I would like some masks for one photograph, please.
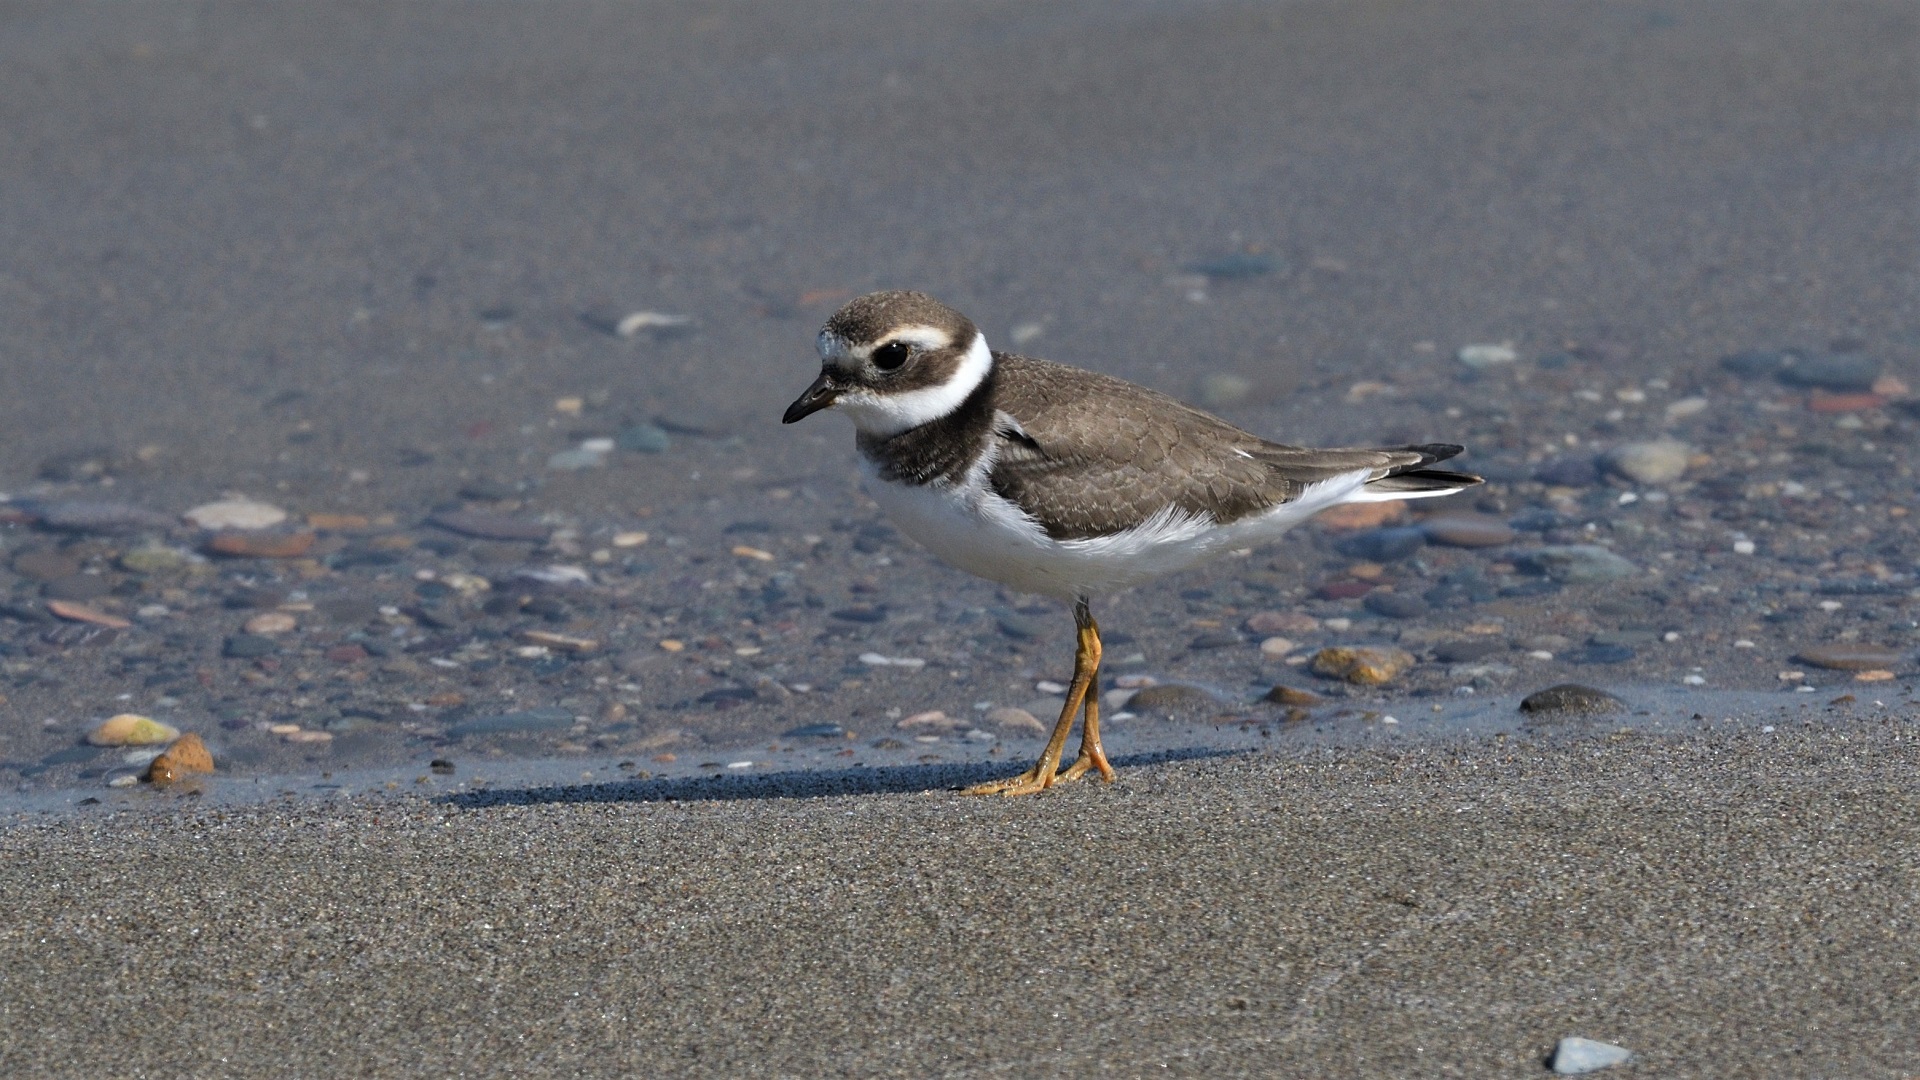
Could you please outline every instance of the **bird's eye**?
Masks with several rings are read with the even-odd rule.
[[[877,369],[888,372],[895,371],[904,365],[912,353],[912,347],[905,342],[893,341],[875,348],[871,355],[871,361]]]

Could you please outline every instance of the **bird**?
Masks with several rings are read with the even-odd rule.
[[[991,349],[974,321],[923,292],[882,290],[852,299],[828,319],[817,337],[820,374],[784,411],[785,425],[830,408],[850,417],[867,490],[900,530],[945,562],[974,575],[1071,604],[1076,627],[1075,662],[1063,709],[1037,762],[1020,775],[965,788],[966,795],[1030,795],[1094,772],[1109,783],[1116,776],[1099,733],[1101,635],[1090,606],[1096,599],[1232,551],[1267,543],[1324,509],[1343,504],[1446,496],[1482,482],[1477,476],[1431,467],[1464,451],[1454,444],[1318,449],[1271,442],[1155,390],[1090,370]],[[1083,735],[1076,759],[1062,769],[1064,747],[1077,718]]]

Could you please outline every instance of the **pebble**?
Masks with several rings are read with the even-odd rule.
[[[1871,645],[1841,644],[1837,645],[1811,647],[1797,652],[1792,658],[1797,662],[1829,670],[1860,671],[1895,668],[1903,665],[1908,655],[1898,650]]]
[[[316,533],[308,531],[288,534],[276,534],[233,532],[218,533],[209,539],[205,546],[208,552],[225,556],[278,559],[289,559],[303,557],[312,549],[316,539]]]
[[[1776,350],[1746,350],[1721,357],[1720,364],[1721,368],[1743,378],[1754,378],[1777,375],[1787,366],[1791,359],[1786,353]]]
[[[895,724],[896,729],[906,731],[915,731],[925,733],[946,733],[964,730],[972,726],[969,722],[958,718],[949,717],[943,710],[929,710],[906,716]]]
[[[1211,715],[1218,710],[1219,704],[1212,694],[1199,687],[1175,683],[1164,683],[1139,689],[1129,700],[1127,705],[1128,711],[1171,718],[1185,719]]]
[[[579,586],[592,584],[592,575],[588,570],[578,567],[556,564],[554,565],[527,567],[516,570],[513,575],[515,579],[556,586]]]
[[[663,453],[671,449],[671,436],[666,430],[652,423],[642,422],[621,428],[615,435],[616,446],[621,450],[644,453]]]
[[[518,635],[520,639],[529,643],[560,651],[579,654],[596,651],[599,647],[599,642],[593,639],[540,630],[530,629],[521,631]]]
[[[563,471],[573,471],[601,467],[606,464],[608,453],[604,450],[583,445],[572,449],[559,452],[550,456],[547,461],[547,468]]]
[[[1708,408],[1710,400],[1701,396],[1690,396],[1670,402],[1664,409],[1664,416],[1668,422],[1675,422],[1699,414]]]
[[[1431,514],[1421,522],[1419,527],[1428,542],[1441,545],[1470,548],[1497,547],[1513,542],[1517,537],[1517,532],[1502,519],[1488,515],[1466,511],[1449,511]]]
[[[911,657],[890,657],[874,652],[865,652],[860,654],[858,658],[861,663],[877,667],[893,666],[911,669],[916,669],[924,667],[926,662],[923,658]]]
[[[138,714],[127,713],[113,716],[96,727],[86,738],[89,743],[96,746],[133,746],[165,744],[180,737],[180,731],[169,725]]]
[[[1406,500],[1391,500],[1382,502],[1350,503],[1333,507],[1320,513],[1315,520],[1323,527],[1338,531],[1354,531],[1377,528],[1402,519],[1406,513],[1407,505]]]
[[[1412,556],[1423,548],[1428,538],[1420,527],[1388,527],[1361,532],[1340,542],[1337,549],[1344,555],[1381,563],[1396,562]]]
[[[332,742],[335,737],[333,733],[327,731],[309,730],[297,730],[281,736],[285,742],[296,744],[319,744]]]
[[[614,326],[615,333],[622,338],[632,339],[650,331],[660,336],[684,330],[693,322],[689,316],[645,310],[630,313],[620,318]]]
[[[1426,601],[1419,596],[1408,593],[1376,590],[1368,594],[1362,604],[1367,610],[1383,617],[1398,619],[1416,618],[1428,613],[1430,608]]]
[[[1541,575],[1565,584],[1588,584],[1617,580],[1635,575],[1639,572],[1636,565],[1608,549],[1594,545],[1551,545],[1520,553],[1514,560],[1517,567],[1526,572]]]
[[[1217,631],[1200,634],[1192,639],[1188,646],[1190,650],[1200,651],[1237,646],[1242,642],[1240,636],[1231,632]]]
[[[1633,659],[1636,654],[1632,647],[1620,644],[1596,642],[1564,655],[1562,659],[1570,663],[1585,665],[1606,665],[1626,662]]]
[[[1587,487],[1598,483],[1601,477],[1600,463],[1592,454],[1559,456],[1543,462],[1536,466],[1532,474],[1534,479],[1544,484],[1560,487]]]
[[[440,528],[467,536],[502,541],[526,541],[545,542],[553,531],[546,525],[502,514],[478,510],[454,510],[435,513],[429,517],[428,522]]]
[[[1606,454],[1605,461],[1610,471],[1639,483],[1653,485],[1666,484],[1679,480],[1686,471],[1693,449],[1686,444],[1667,437],[1653,440],[1624,443]]]
[[[53,599],[46,602],[47,610],[62,619],[105,627],[112,629],[125,629],[133,626],[129,620],[103,612],[82,604],[65,600]]]
[[[149,529],[164,529],[173,525],[173,520],[166,516],[128,503],[90,500],[62,500],[24,504],[25,508],[34,513],[43,527],[60,531],[107,534]]]
[[[187,566],[195,558],[187,552],[177,548],[157,545],[151,545],[135,548],[120,555],[118,561],[121,568],[130,572],[148,574],[172,572]]]
[[[1850,393],[1833,393],[1816,389],[1810,396],[1807,403],[1809,411],[1819,414],[1844,414],[1871,411],[1885,407],[1887,400],[1878,394],[1858,392]]]
[[[1522,700],[1519,706],[1520,711],[1531,714],[1578,714],[1599,715],[1624,711],[1627,706],[1623,701],[1604,691],[1575,683],[1566,683],[1553,686],[1534,692]]]
[[[1551,1068],[1558,1075],[1578,1075],[1627,1062],[1632,1056],[1631,1051],[1616,1045],[1579,1037],[1566,1037],[1559,1041],[1553,1054]]]
[[[1034,714],[1023,708],[1007,706],[990,709],[983,717],[987,722],[1003,730],[1033,736],[1045,736],[1049,729]]]
[[[1309,707],[1325,703],[1326,699],[1309,691],[1276,683],[1264,696],[1263,701],[1295,707]]]
[[[226,529],[249,530],[269,528],[285,522],[288,516],[285,510],[263,502],[241,498],[215,501],[191,508],[182,517],[191,524],[209,531]]]
[[[1239,404],[1246,400],[1252,391],[1251,381],[1239,375],[1215,372],[1204,375],[1199,382],[1198,395],[1201,404],[1209,408],[1222,408]]]
[[[1881,370],[1880,363],[1870,357],[1858,354],[1796,356],[1776,371],[1780,382],[1793,386],[1844,392],[1870,391]]]
[[[1479,370],[1498,365],[1514,364],[1518,358],[1518,352],[1511,342],[1495,344],[1484,343],[1461,346],[1456,353],[1457,360],[1470,368]]]
[[[837,723],[826,722],[805,725],[793,728],[783,732],[783,737],[800,739],[809,738],[837,739],[848,737],[847,729]]]
[[[1259,645],[1259,650],[1263,658],[1270,659],[1279,659],[1284,657],[1295,649],[1296,643],[1289,638],[1278,636],[1272,636],[1263,639]]]
[[[549,732],[570,729],[574,722],[573,710],[561,707],[544,707],[482,716],[457,723],[448,729],[448,734],[457,737],[477,735]]]
[[[1321,623],[1316,617],[1297,612],[1262,611],[1249,616],[1243,625],[1251,633],[1261,635],[1284,633],[1304,634],[1316,631]]]
[[[197,734],[188,733],[183,735],[149,764],[147,778],[150,783],[161,786],[177,782],[189,776],[211,774],[216,770],[211,753]]]
[[[1415,665],[1415,659],[1411,654],[1397,648],[1365,646],[1323,648],[1311,660],[1311,670],[1316,674],[1360,685],[1383,685]]]
[[[293,615],[283,612],[268,612],[250,618],[242,627],[247,634],[268,636],[290,632],[296,628],[297,620]]]
[[[228,658],[241,659],[252,659],[266,656],[278,651],[278,646],[272,639],[262,635],[244,633],[227,638],[223,648],[223,655]]]

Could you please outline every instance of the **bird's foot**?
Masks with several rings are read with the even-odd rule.
[[[1012,796],[1031,794],[1045,790],[1060,779],[1055,770],[1057,763],[1044,762],[1015,777],[1006,780],[987,782],[963,789],[961,794],[969,796],[993,795]]]
[[[1090,770],[1096,770],[1103,781],[1110,783],[1114,781],[1116,774],[1101,746],[1096,745],[1089,747],[1083,746],[1078,757],[1073,764],[1058,774],[1055,783],[1063,783],[1077,780]]]

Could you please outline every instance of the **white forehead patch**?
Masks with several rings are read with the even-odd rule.
[[[899,393],[878,393],[865,389],[849,389],[838,396],[834,404],[848,415],[858,430],[866,434],[884,437],[894,435],[945,416],[961,405],[980,385],[992,368],[992,356],[983,334],[977,334],[950,377],[941,384]],[[945,332],[923,327],[914,327],[909,330],[929,330],[936,334],[942,348],[950,339]],[[886,340],[902,340],[901,333],[897,332]]]

